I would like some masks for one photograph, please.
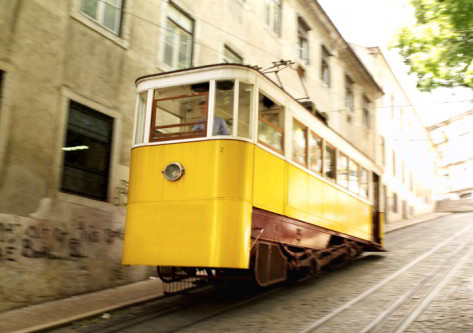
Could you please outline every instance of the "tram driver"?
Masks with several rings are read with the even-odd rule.
[[[224,119],[214,116],[213,127],[212,135],[229,135],[228,128],[227,124]],[[208,104],[205,100],[198,103],[200,111],[202,118],[202,120],[207,120]],[[192,128],[193,131],[200,130],[204,130],[206,125],[202,124],[197,124],[199,125],[194,125]]]

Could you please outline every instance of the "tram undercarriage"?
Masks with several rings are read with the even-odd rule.
[[[254,209],[250,256],[250,269],[210,268],[157,266],[157,272],[164,284],[164,292],[170,294],[180,292],[192,286],[217,284],[222,281],[250,281],[260,287],[264,287],[290,280],[294,280],[317,274],[321,271],[347,263],[359,256],[364,250],[380,252],[385,250],[377,243],[354,239],[353,237],[322,228],[258,209]]]

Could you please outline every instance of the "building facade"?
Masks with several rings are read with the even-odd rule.
[[[384,167],[383,182],[383,190],[386,204],[386,222],[392,222],[428,213],[435,210],[434,194],[438,187],[438,177],[439,155],[427,128],[423,124],[410,100],[380,49],[376,47],[365,47],[357,45],[351,45],[365,62],[384,91],[384,96],[378,101],[376,113],[377,125],[377,162]]]
[[[473,151],[464,148],[473,146],[473,110],[460,114],[433,125],[428,128],[431,134],[434,143],[440,155],[439,171],[440,179],[440,191],[438,199],[472,199],[473,187]]]
[[[227,0],[218,2],[181,0],[73,0],[54,2],[46,0],[0,0],[0,92],[0,281],[4,287],[0,287],[0,311],[39,302],[118,285],[146,278],[153,273],[149,267],[124,267],[120,265],[133,122],[136,99],[134,82],[137,77],[152,73],[223,62],[242,63],[267,69],[283,60],[291,60],[276,74],[267,74],[297,99],[312,102],[314,114],[328,118],[328,125],[341,134],[372,160],[376,158],[377,115],[374,110],[383,91],[316,1],[302,0]]]

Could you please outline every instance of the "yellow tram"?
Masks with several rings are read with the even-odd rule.
[[[125,232],[123,264],[157,266],[161,276],[184,273],[190,276],[196,271],[207,271],[209,275],[230,276],[229,272],[245,272],[255,277],[258,284],[264,286],[287,279],[287,271],[306,269],[314,272],[336,259],[355,256],[364,250],[383,251],[383,216],[379,208],[379,170],[373,162],[262,73],[252,67],[230,64],[220,64],[145,76],[137,80],[137,101],[131,161],[128,208]]]

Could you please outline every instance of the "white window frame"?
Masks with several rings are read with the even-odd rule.
[[[321,47],[321,61],[320,74],[320,78],[323,83],[329,87],[330,87],[331,83],[331,77],[330,62],[329,60],[331,55],[327,48],[323,45]],[[325,77],[324,72],[324,64],[327,68],[328,73],[327,77]]]
[[[282,10],[282,0],[264,0],[265,23],[277,36],[281,36]]]
[[[175,32],[169,31],[168,24],[169,21],[183,31],[191,36],[190,39],[191,43],[190,48],[190,52],[186,67],[183,68],[188,68],[192,67],[193,63],[195,32],[195,22],[194,18],[185,11],[180,8],[170,1],[165,7],[166,13],[164,19],[164,24],[165,28],[163,32],[162,47],[161,62],[166,66],[173,69],[184,69],[178,67],[178,63],[180,40],[180,36],[177,36],[174,40],[172,59],[172,64],[168,64],[165,59],[166,57],[166,37],[169,32],[173,33]],[[190,31],[185,28],[178,23],[169,16],[169,8],[171,7],[178,12],[191,21],[192,31]]]
[[[310,28],[304,19],[300,16],[298,16],[298,28],[297,32],[298,56],[306,65],[310,65],[310,51],[309,34]]]
[[[371,128],[371,115],[370,110],[371,106],[371,102],[367,97],[366,95],[363,95],[363,109],[362,107],[363,113],[362,118],[364,127],[368,129]]]
[[[92,20],[98,24],[102,27],[120,37],[123,10],[124,6],[123,5],[125,0],[119,0],[120,2],[119,6],[117,7],[111,4],[107,3],[107,0],[96,0],[97,4],[97,18],[93,18],[83,11],[83,6],[84,0],[80,0],[80,5],[79,10],[81,14]],[[105,6],[111,6],[119,10],[119,14],[115,18],[115,30],[108,27],[104,24],[104,20]]]

